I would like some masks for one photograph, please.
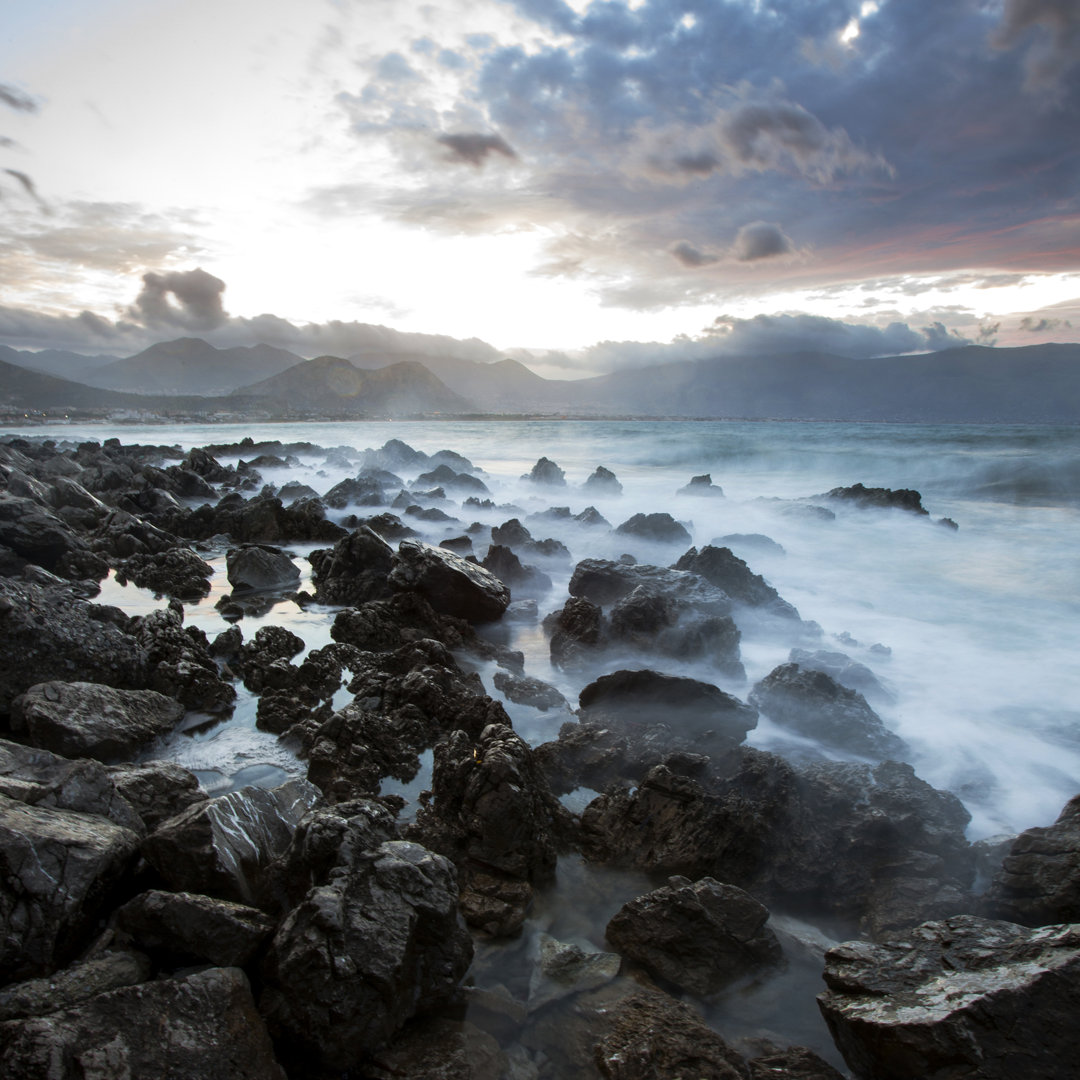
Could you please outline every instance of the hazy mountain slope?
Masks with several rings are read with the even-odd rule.
[[[29,409],[100,409],[104,408],[127,409],[152,409],[160,399],[152,399],[139,395],[90,387],[77,382],[34,371],[0,360],[0,404]]]
[[[94,386],[145,393],[217,395],[229,393],[256,380],[277,374],[300,362],[302,358],[288,351],[261,344],[250,347],[219,349],[199,338],[182,338],[156,344],[137,354],[106,365],[84,376],[85,381]]]
[[[302,362],[284,372],[243,388],[229,398],[230,403],[246,400],[258,403],[260,408],[287,414],[402,416],[435,412],[458,414],[476,411],[474,405],[453,392],[425,367],[417,362],[405,361],[372,370],[359,370],[346,359],[327,356]]]
[[[18,350],[0,344],[0,360],[35,371],[77,381],[81,380],[88,373],[105,365],[115,362],[118,358],[114,356],[104,355],[92,356],[60,350],[44,350],[40,351]]]

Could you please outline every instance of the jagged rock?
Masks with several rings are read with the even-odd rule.
[[[547,1005],[570,995],[582,993],[604,985],[619,975],[621,961],[618,955],[606,952],[586,952],[574,944],[559,941],[544,933],[540,938],[540,950],[539,959],[530,979],[528,1006],[529,1012],[535,1012]]]
[[[177,547],[163,552],[133,555],[122,563],[118,570],[117,579],[122,584],[129,580],[140,586],[156,593],[190,601],[201,599],[209,593],[213,568],[192,550],[185,547]]]
[[[1080,795],[1068,801],[1053,826],[1028,829],[1013,841],[986,896],[987,910],[996,917],[1029,926],[1080,921]]]
[[[466,556],[473,553],[473,542],[470,536],[463,534],[464,535],[453,537],[448,537],[439,542],[439,546],[462,556]]]
[[[448,551],[415,540],[405,540],[400,543],[389,579],[393,589],[416,591],[422,594],[436,611],[465,619],[470,622],[484,622],[496,619],[504,612],[510,601],[510,590],[490,572]]]
[[[549,684],[533,678],[522,676],[515,676],[503,671],[494,673],[493,680],[495,688],[501,691],[510,701],[535,707],[543,711],[551,709],[569,709],[568,704],[564,696],[554,687]]]
[[[922,506],[920,492],[910,489],[866,488],[861,482],[847,487],[837,487],[822,495],[813,498],[824,498],[851,502],[861,508],[896,508],[927,517],[929,512]]]
[[[149,678],[147,653],[126,629],[129,620],[118,609],[85,603],[64,587],[41,586],[0,577],[0,654],[5,658],[0,667],[0,713],[9,713],[12,701],[32,685],[56,679],[97,681],[121,688],[145,687]]]
[[[148,957],[131,949],[108,952],[74,964],[47,977],[11,984],[0,990],[0,1022],[46,1015],[76,1006],[104,992],[147,981],[151,975],[151,964]]]
[[[150,889],[136,896],[117,910],[115,917],[118,928],[132,937],[139,948],[152,955],[163,955],[170,961],[200,961],[223,967],[243,967],[249,963],[274,930],[275,922],[257,909],[241,904],[186,892],[173,893]]]
[[[693,883],[684,878],[672,878],[669,884],[627,902],[608,923],[605,937],[618,952],[639,964],[654,975],[697,995],[712,995],[742,976],[780,962],[781,948],[775,934],[766,926],[769,910],[743,890],[705,877]]]
[[[535,484],[553,487],[564,487],[566,484],[564,471],[552,461],[545,457],[540,457],[529,473],[521,478]]]
[[[845,1080],[843,1075],[807,1047],[792,1046],[754,1058],[747,1063],[749,1071],[749,1080]]]
[[[573,516],[573,520],[583,525],[590,527],[600,527],[611,528],[610,524],[595,507],[589,506],[579,513]]]
[[[585,598],[572,596],[552,620],[551,628],[550,652],[552,664],[562,668],[574,668],[588,663],[596,649],[604,639],[604,622],[601,607]]]
[[[753,573],[747,564],[728,548],[709,545],[701,549],[691,548],[676,563],[673,569],[693,572],[723,591],[734,600],[752,607],[762,608],[774,615],[784,618],[798,620],[799,616],[795,608],[780,597],[776,590],[759,575]]]
[[[230,470],[223,466],[206,450],[202,448],[192,448],[180,464],[183,468],[195,473],[204,479],[212,483],[220,483],[229,479],[231,475]]]
[[[481,564],[486,569],[507,585],[515,596],[533,597],[544,596],[552,587],[552,581],[550,577],[535,567],[522,564],[517,555],[508,547],[492,545],[488,550]]]
[[[95,683],[53,681],[32,686],[12,703],[12,727],[17,732],[25,732],[33,745],[70,758],[89,757],[106,762],[133,755],[143,745],[171,731],[184,714],[184,707],[175,700],[150,690],[121,690]]]
[[[823,671],[843,686],[861,693],[868,698],[873,697],[880,701],[891,702],[895,701],[895,695],[887,690],[870,668],[852,659],[844,653],[824,650],[811,651],[794,647],[789,654],[789,662],[796,664],[803,670]]]
[[[0,1028],[0,1072],[9,1077],[49,1077],[53,1080],[78,1080],[147,1077],[176,1078],[198,1077],[202,1080],[286,1080],[276,1060],[265,1028],[256,1010],[247,978],[238,968],[213,968],[183,977],[149,982],[108,991],[72,1008],[46,1016],[4,1023]]]
[[[688,484],[677,490],[676,495],[702,497],[723,497],[724,493],[722,488],[712,482],[711,474],[701,474],[691,478]]]
[[[286,663],[305,648],[304,640],[286,628],[275,625],[264,625],[257,630],[253,639],[245,643],[232,660],[232,667],[242,677],[247,688],[256,693],[273,684],[275,665],[280,662]]]
[[[733,549],[747,550],[762,555],[782,556],[786,554],[784,547],[764,534],[753,533],[749,534],[735,533],[715,538],[710,542],[713,547],[727,547]]]
[[[472,941],[457,915],[457,884],[451,862],[408,841],[389,841],[380,845],[352,872],[311,890],[304,901],[289,913],[274,936],[264,969],[265,988],[259,1006],[278,1044],[291,1060],[338,1070],[353,1068],[357,1062],[379,1050],[410,1018],[447,1002],[472,960]]]
[[[281,499],[284,505],[289,506],[300,500],[315,499],[319,497],[318,492],[308,485],[297,481],[292,481],[280,486],[276,496]]]
[[[328,490],[321,499],[325,505],[335,509],[343,509],[349,505],[362,506],[377,506],[386,504],[386,485],[375,478],[367,476],[359,476],[355,478],[347,478]],[[395,476],[396,486],[400,486],[400,481]]]
[[[153,830],[164,821],[177,815],[192,805],[206,801],[208,795],[199,787],[197,778],[189,771],[171,762],[150,762],[143,764],[122,764],[108,767],[107,772],[116,789],[139,815],[148,830]]]
[[[617,527],[615,531],[619,534],[633,536],[659,543],[688,545],[692,542],[692,537],[684,526],[667,513],[646,514],[640,513],[632,516]]]
[[[313,551],[308,557],[312,565],[316,600],[321,603],[358,605],[368,601],[385,598],[391,594],[388,578],[393,565],[393,549],[371,528],[362,526],[340,540],[334,548]]]
[[[307,781],[294,780],[274,789],[246,788],[194,805],[161,825],[142,842],[142,854],[173,890],[195,892],[247,904],[257,901],[262,870],[287,847],[298,821],[318,800],[318,790]]]
[[[507,1057],[494,1037],[467,1021],[454,1021],[439,1017],[415,1021],[408,1025],[392,1043],[365,1066],[365,1076],[371,1080],[397,1080],[401,1077],[423,1078],[427,1080],[504,1080],[509,1074]]]
[[[98,816],[29,805],[0,794],[0,969],[7,981],[47,974],[71,958],[86,942],[86,938],[128,870],[138,847],[138,835]]]
[[[837,749],[878,760],[903,757],[909,752],[906,743],[887,729],[860,692],[843,687],[827,673],[816,670],[804,670],[797,664],[789,663],[776,668],[753,688],[749,697],[751,703],[778,724]]]
[[[292,541],[338,541],[347,531],[326,519],[323,505],[318,499],[300,499],[286,508],[278,497],[259,495],[247,500],[238,492],[233,492],[221,498],[215,507],[207,504],[192,510],[179,508],[164,516],[164,525],[180,535],[193,539],[206,539],[220,533],[228,535],[237,543],[282,543]]]
[[[103,578],[109,569],[107,563],[90,549],[86,541],[80,536],[62,519],[45,506],[31,499],[18,497],[6,491],[0,491],[0,543],[25,559],[61,576],[75,579],[84,577]]]
[[[480,478],[468,473],[459,473],[445,463],[430,471],[419,475],[413,483],[413,486],[441,487],[448,491],[466,492],[486,495],[490,493],[488,487]]]
[[[733,606],[726,593],[694,573],[649,565],[599,559],[581,560],[575,567],[568,588],[571,596],[583,597],[603,606],[615,603],[639,588],[650,594],[681,602],[699,613],[713,615],[729,615]]]
[[[622,486],[613,472],[603,466],[598,466],[585,482],[583,486],[583,491],[591,495],[612,496],[621,495],[623,490]]]
[[[511,548],[523,548],[533,540],[532,536],[529,530],[516,518],[511,518],[499,526],[493,526],[490,531],[493,545]]]
[[[387,541],[396,541],[417,536],[416,531],[402,522],[400,518],[391,513],[383,513],[356,522],[357,527],[365,526]]]
[[[1065,1080],[1074,1076],[1080,1051],[1080,1033],[1074,1020],[1080,997],[1080,926],[1061,925],[1035,929],[965,915],[924,924],[897,939],[875,944],[858,941],[838,945],[826,954],[825,981],[829,989],[817,999],[838,1047],[857,1076],[886,1080],[943,1080],[959,1077],[1000,1080],[1036,1075],[1042,1080]]]
[[[300,572],[287,553],[278,548],[267,545],[248,544],[235,548],[229,548],[226,553],[227,577],[235,592],[253,592],[294,588],[300,579]]]

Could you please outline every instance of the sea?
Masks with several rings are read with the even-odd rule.
[[[263,443],[313,444],[321,449],[288,449],[290,465],[259,470],[270,485],[300,480],[321,494],[355,470],[355,452],[396,439],[429,454],[449,449],[470,459],[501,509],[479,510],[454,498],[441,505],[456,522],[409,522],[435,543],[478,521],[495,525],[562,506],[577,514],[591,504],[615,527],[637,513],[667,512],[686,525],[697,547],[734,535],[728,545],[822,632],[816,648],[843,653],[871,669],[887,692],[872,704],[886,725],[907,741],[916,773],[930,784],[956,793],[970,812],[969,839],[996,837],[1053,822],[1080,782],[1080,426],[700,421],[445,420],[314,423],[58,425],[6,431],[69,442],[116,437],[123,442],[189,447],[253,440],[253,446],[218,456],[226,464],[267,451]],[[236,713],[225,724],[193,713],[178,732],[149,752],[191,767],[213,794],[251,783],[271,785],[304,770],[287,749],[254,726],[255,701],[242,690]],[[555,685],[573,706],[587,676],[553,668],[540,618],[562,606],[574,561],[631,554],[639,561],[670,565],[682,552],[562,518],[528,524],[536,539],[559,538],[572,556],[539,564],[554,582],[533,618],[515,619],[492,632],[526,656],[526,673]],[[542,928],[603,947],[601,920],[647,884],[631,875],[591,873],[577,861],[563,860],[560,891],[541,906]],[[647,666],[704,679],[743,699],[757,681],[788,659],[792,641],[750,627],[742,635],[745,681],[722,675],[705,663],[688,664],[639,656],[613,657],[608,666]],[[805,1041],[836,1059],[814,1009],[790,1008],[781,985],[727,1005],[760,1018],[768,1002],[785,1041]],[[246,638],[267,622],[288,625],[313,649],[329,642],[334,609],[279,599],[240,620]],[[820,497],[832,489],[853,484],[919,491],[927,516],[896,509],[864,509]],[[222,548],[206,553],[216,572],[210,597],[185,607],[187,620],[212,636],[227,626],[215,604],[229,592]],[[571,713],[506,703],[516,729],[533,745],[554,738]],[[109,576],[98,599],[138,614],[165,601]],[[524,479],[541,456],[553,461],[565,472],[565,486],[541,489]],[[790,737],[764,716],[747,741],[766,750],[790,745]],[[582,487],[598,465],[614,472],[623,493],[596,496]],[[722,493],[706,497],[679,494],[692,478],[707,474]],[[413,802],[428,778],[423,769],[411,784],[386,784]],[[309,588],[311,544],[290,548]],[[592,910],[592,930],[565,923]],[[480,667],[486,688],[496,698],[492,667]],[[329,517],[376,512],[349,507]],[[827,758],[845,756],[825,748],[812,748]],[[411,481],[422,467],[398,474]],[[578,807],[593,793],[579,792]]]

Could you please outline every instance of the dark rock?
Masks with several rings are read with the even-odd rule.
[[[316,600],[321,603],[357,605],[389,596],[391,591],[388,579],[393,565],[393,549],[371,527],[362,526],[338,542],[333,549],[314,550],[308,557],[312,565]]]
[[[12,730],[26,732],[32,744],[70,758],[89,756],[105,762],[132,755],[143,745],[171,731],[184,714],[184,707],[173,699],[149,690],[121,690],[94,683],[53,681],[32,686],[12,704]]]
[[[76,1006],[104,992],[147,981],[151,974],[151,964],[147,956],[131,950],[107,952],[70,966],[47,977],[11,984],[0,991],[0,1022],[46,1015]]]
[[[406,540],[400,544],[389,579],[392,588],[420,592],[436,611],[465,619],[470,622],[484,622],[496,619],[504,612],[510,601],[510,590],[490,572],[452,553],[418,541]]]
[[[606,937],[613,947],[652,974],[696,995],[712,995],[743,976],[780,962],[782,949],[774,933],[765,926],[770,912],[745,891],[707,877],[694,882],[680,878],[626,903],[607,924]]]
[[[810,651],[793,647],[789,655],[789,662],[796,664],[803,670],[822,671],[847,688],[858,691],[868,698],[873,697],[878,700],[891,703],[895,701],[895,695],[888,691],[869,667],[852,659],[844,653],[822,650]]]
[[[691,478],[688,484],[677,490],[676,495],[703,497],[724,497],[723,489],[712,482],[711,474],[702,474]]]
[[[748,1061],[749,1080],[845,1080],[843,1075],[812,1051],[805,1047],[793,1046],[780,1051],[771,1052]]]
[[[667,513],[643,514],[639,513],[626,520],[615,529],[616,533],[637,537],[658,543],[686,545],[692,543],[692,537],[684,526]]]
[[[813,504],[799,503],[790,503],[779,508],[780,513],[786,517],[810,524],[826,524],[835,521],[836,517],[835,512],[825,507]]]
[[[846,487],[837,487],[822,495],[813,497],[850,502],[861,508],[894,508],[928,517],[928,512],[922,505],[920,492],[910,489],[867,488],[861,483]]]
[[[425,508],[410,504],[405,507],[404,512],[406,516],[415,518],[422,521],[439,523],[454,522],[460,526],[458,519],[442,510],[436,507]]]
[[[360,456],[360,461],[364,469],[380,469],[395,470],[422,467],[430,460],[427,454],[416,450],[399,439],[390,439],[379,450],[367,449]]]
[[[153,830],[164,821],[177,815],[192,805],[206,801],[207,795],[199,786],[196,776],[172,762],[151,762],[144,764],[125,764],[110,766],[107,770],[110,779],[119,793],[137,812],[148,830]]]
[[[28,561],[67,578],[91,577],[97,579],[104,577],[108,570],[107,562],[91,551],[86,541],[73,530],[63,519],[32,499],[19,497],[0,490],[0,543]]]
[[[137,834],[100,817],[31,805],[0,795],[0,969],[7,981],[47,974],[70,959],[84,946],[99,914],[104,910],[126,875],[138,846]]]
[[[887,729],[860,692],[843,687],[827,673],[816,670],[804,670],[797,664],[789,663],[776,668],[753,688],[749,697],[751,703],[778,724],[833,748],[871,758],[882,759],[902,757],[909,751],[904,741]]]
[[[547,593],[553,587],[551,578],[535,567],[523,565],[517,555],[508,547],[492,545],[485,556],[481,565],[510,587],[513,595],[538,597]]]
[[[723,591],[734,600],[752,607],[762,608],[779,617],[798,620],[799,616],[796,608],[780,598],[776,590],[759,575],[753,573],[745,562],[733,553],[729,548],[706,546],[700,552],[695,548],[690,548],[676,563],[674,569],[693,572]]]
[[[524,676],[516,676],[506,672],[501,671],[494,673],[493,680],[495,688],[501,691],[510,701],[534,707],[544,711],[551,709],[570,709],[567,701],[557,689],[549,684],[536,679]]]
[[[175,893],[151,890],[140,894],[119,908],[115,914],[116,926],[131,937],[141,949],[153,955],[164,956],[169,963],[200,961],[223,967],[243,967],[251,961],[276,927],[274,921],[257,909],[241,904],[185,892]]]
[[[555,616],[551,625],[550,655],[553,665],[562,668],[574,668],[590,662],[597,647],[602,643],[604,635],[604,622],[601,607],[582,597],[572,596]]]
[[[161,595],[165,595],[188,601],[201,599],[209,593],[213,568],[192,550],[185,547],[177,547],[164,552],[148,554],[136,554],[125,560],[118,569],[117,579],[122,584],[129,580],[140,586]]]
[[[375,478],[364,476],[345,479],[326,492],[321,501],[326,505],[335,509],[343,509],[349,505],[364,506],[375,506],[384,505],[387,501],[385,485]],[[399,480],[397,486],[401,486]]]
[[[369,517],[358,523],[358,526],[366,526],[389,543],[416,536],[416,531],[402,522],[396,515],[389,513],[385,513]]]
[[[491,528],[492,544],[511,548],[522,548],[532,540],[532,536],[528,529],[516,518],[512,518],[500,525]]]
[[[622,494],[623,487],[613,472],[603,466],[598,466],[585,482],[582,490],[592,495],[613,496]]]
[[[546,457],[541,457],[533,467],[529,474],[522,477],[523,480],[528,480],[535,484],[553,487],[564,487],[566,484],[564,471]]]
[[[472,959],[472,941],[457,915],[457,887],[453,864],[417,845],[399,840],[381,843],[353,872],[311,890],[304,901],[289,913],[275,935],[264,969],[265,986],[259,1006],[288,1061],[339,1070],[348,1069],[386,1044],[408,1019],[447,1002]]]
[[[573,517],[573,520],[583,525],[590,527],[603,527],[610,528],[610,524],[595,507],[590,506]]]
[[[273,546],[248,544],[235,548],[229,548],[226,554],[227,577],[235,592],[252,592],[295,588],[300,578],[300,572],[286,552]]]
[[[279,488],[277,495],[282,501],[284,505],[289,506],[300,500],[315,499],[319,497],[317,491],[308,485],[297,481],[290,481]]]
[[[300,818],[317,802],[318,790],[305,781],[293,780],[276,789],[246,788],[194,805],[164,823],[143,841],[142,854],[168,885],[175,890],[195,892],[248,904],[257,899],[263,868],[284,851]]]
[[[201,448],[192,448],[182,462],[182,467],[198,475],[211,483],[220,483],[229,479],[231,475],[230,470],[223,466],[207,451]]]
[[[439,546],[462,556],[467,556],[473,552],[473,544],[472,539],[468,534],[455,537],[449,537],[440,541]]]
[[[286,508],[279,498],[263,494],[247,500],[235,491],[220,500],[216,506],[206,504],[194,510],[180,509],[166,516],[165,524],[179,535],[194,539],[205,539],[220,533],[228,534],[236,543],[280,543],[292,541],[337,541],[346,531],[326,518],[322,503],[315,499],[298,500]]]
[[[745,549],[759,554],[780,556],[786,554],[784,547],[764,534],[728,534],[712,540],[711,545],[715,547],[728,547],[734,549]]]
[[[620,973],[621,961],[617,954],[604,952],[587,952],[576,944],[559,941],[543,933],[540,937],[539,960],[530,978],[528,1006],[529,1012],[535,1012],[555,1001],[595,989],[609,983]]]
[[[480,478],[468,473],[459,473],[446,464],[441,464],[433,470],[419,475],[413,483],[414,486],[441,487],[448,491],[465,492],[485,495],[490,493],[488,488]]]
[[[929,922],[894,939],[877,944],[855,941],[836,946],[826,954],[825,981],[829,989],[817,999],[838,1047],[856,1075],[881,1080],[944,1080],[955,1077],[1003,1080],[1036,1075],[1042,1080],[1065,1080],[1075,1076],[1080,1040],[1075,1018],[1080,999],[1080,928],[1070,924],[1033,929],[963,915],[938,922]]]
[[[986,897],[987,910],[996,917],[1029,926],[1047,925],[1053,923],[1080,922],[1080,796],[1076,796],[1066,804],[1054,825],[1029,829],[1017,836],[1008,851]]]
[[[426,1080],[501,1080],[508,1075],[508,1061],[495,1038],[468,1021],[455,1021],[437,1017],[409,1023],[394,1041],[365,1066],[365,1076],[371,1080],[396,1080],[401,1077],[411,1077]]]
[[[568,588],[571,596],[584,597],[599,605],[605,606],[617,602],[639,588],[651,594],[682,602],[699,613],[713,615],[729,615],[732,609],[731,601],[723,590],[711,584],[695,573],[643,564],[599,559],[585,559],[575,566]]]
[[[263,625],[256,633],[253,639],[242,646],[231,662],[233,669],[243,678],[245,686],[253,692],[257,693],[274,684],[274,677],[282,672],[281,664],[288,666],[288,661],[306,647],[302,638],[283,627],[274,625]],[[287,678],[290,683],[294,680],[291,672]]]
[[[180,978],[155,981],[108,991],[72,1008],[50,1015],[0,1025],[0,1072],[9,1077],[49,1077],[58,1080],[88,1080],[92,1078],[158,1077],[167,1080],[195,1077],[205,1080],[284,1080],[243,972],[236,968],[213,968]]]

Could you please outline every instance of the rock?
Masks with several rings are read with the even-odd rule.
[[[778,617],[799,620],[798,612],[793,606],[781,599],[776,590],[759,575],[753,573],[745,562],[726,547],[716,547],[709,545],[700,550],[691,547],[676,563],[674,569],[695,573],[723,591],[734,600],[752,607],[761,608]]]
[[[284,505],[289,506],[300,500],[315,499],[319,497],[318,492],[308,485],[297,481],[290,481],[279,488],[277,495],[282,501]]]
[[[100,913],[105,909],[127,872],[138,847],[138,835],[99,817],[64,810],[31,806],[0,794],[0,970],[7,981],[46,974],[61,966],[84,947]]]
[[[288,846],[299,819],[318,801],[318,790],[307,781],[294,780],[274,789],[246,788],[194,805],[163,824],[143,841],[142,854],[173,890],[201,893],[246,904],[257,900],[263,869]]]
[[[753,688],[749,696],[750,703],[778,724],[839,750],[879,760],[901,757],[909,752],[904,741],[887,729],[860,692],[843,687],[825,672],[814,670],[804,670],[797,664],[789,663],[776,668]]]
[[[180,508],[164,516],[163,523],[179,535],[193,539],[207,539],[221,532],[230,536],[235,543],[286,543],[292,541],[338,541],[347,531],[326,519],[324,506],[318,499],[299,499],[286,508],[278,497],[261,494],[247,500],[237,491],[223,497],[215,506],[207,504],[192,510]]]
[[[551,709],[570,709],[567,701],[557,689],[549,684],[529,677],[512,675],[506,672],[498,671],[493,676],[494,687],[501,691],[509,700],[519,704],[529,705],[545,712]]]
[[[396,541],[417,536],[416,531],[402,522],[400,518],[390,512],[369,517],[357,523],[358,527],[366,526],[379,536],[388,541]]]
[[[676,495],[702,497],[723,497],[724,493],[722,488],[712,483],[711,474],[702,474],[691,478],[688,484],[677,490]]]
[[[415,540],[405,540],[400,543],[389,580],[393,589],[417,591],[426,598],[436,611],[465,619],[473,623],[490,621],[500,617],[510,602],[510,590],[490,572],[448,551]]]
[[[108,565],[102,558],[91,551],[86,541],[63,520],[46,507],[29,498],[22,498],[0,490],[0,543],[25,559],[61,576],[76,579],[90,576],[96,580],[106,576]]]
[[[78,1005],[104,992],[147,981],[151,975],[151,963],[146,955],[130,950],[108,952],[74,964],[47,977],[11,984],[0,990],[0,1022],[46,1015]]]
[[[508,547],[492,545],[485,556],[481,565],[509,587],[513,595],[521,597],[537,597],[545,595],[552,587],[552,580],[548,575],[532,566],[523,565],[516,554]]]
[[[165,957],[169,963],[200,961],[223,967],[245,967],[276,928],[274,921],[255,908],[202,895],[183,892],[175,893],[151,890],[140,894],[119,908],[115,915],[117,927],[131,936],[143,951]]]
[[[861,483],[846,487],[837,487],[822,495],[813,496],[819,498],[850,502],[861,508],[894,508],[928,517],[928,512],[922,505],[920,492],[910,489],[867,488]]]
[[[559,941],[543,933],[540,937],[540,950],[539,959],[530,979],[528,1003],[529,1012],[534,1012],[554,1001],[603,986],[619,974],[621,963],[619,955],[606,952],[585,952],[578,945]]]
[[[128,580],[159,595],[165,595],[186,601],[196,601],[210,593],[210,579],[215,571],[209,564],[188,547],[177,547],[163,552],[133,555],[122,563],[118,569],[117,579],[122,585]]]
[[[825,672],[838,683],[850,689],[858,691],[868,698],[872,697],[880,701],[895,702],[895,695],[887,690],[870,668],[852,659],[844,653],[824,650],[810,651],[794,647],[789,654],[789,662],[799,665],[801,669]]]
[[[1080,921],[1080,794],[1066,804],[1054,825],[1026,830],[1014,840],[986,896],[987,910],[996,917],[1029,926]]]
[[[601,608],[587,599],[572,596],[552,620],[550,651],[552,664],[561,668],[575,668],[589,663],[596,648],[602,643],[604,636],[604,622]]]
[[[207,800],[207,794],[199,787],[197,778],[187,770],[171,762],[150,762],[145,764],[125,764],[110,766],[106,772],[116,789],[139,815],[148,830],[152,831],[164,821],[179,814],[190,806]]]
[[[460,555],[465,556],[473,553],[473,542],[470,536],[464,534],[456,537],[448,537],[440,541],[439,546]]]
[[[575,567],[568,588],[571,596],[582,597],[602,606],[610,605],[626,597],[638,587],[648,594],[660,596],[672,601],[679,601],[698,613],[712,615],[729,615],[733,609],[730,599],[723,590],[711,584],[695,573],[649,565],[598,559],[581,560]]]
[[[235,592],[242,593],[295,588],[300,579],[300,572],[287,553],[276,547],[265,545],[248,544],[235,548],[229,548],[226,553],[227,577]]]
[[[461,492],[467,492],[471,494],[490,494],[489,489],[480,478],[468,473],[459,473],[445,463],[439,465],[435,469],[419,475],[413,483],[414,486],[434,487],[441,487],[448,491]]]
[[[244,679],[245,686],[253,692],[259,693],[273,684],[275,674],[281,671],[280,664],[285,664],[305,648],[304,640],[286,628],[275,625],[263,625],[256,633],[253,639],[242,646],[231,662],[232,669]]]
[[[55,679],[95,681],[126,689],[146,687],[149,676],[147,652],[126,629],[129,620],[118,609],[85,603],[63,587],[45,587],[0,577],[0,652],[5,662],[0,665],[0,713],[9,713],[13,699],[33,685]]]
[[[585,482],[582,490],[590,495],[611,496],[621,495],[623,490],[622,486],[613,472],[603,466],[598,466]]]
[[[133,755],[142,745],[170,732],[184,715],[184,707],[173,699],[149,690],[121,690],[95,683],[51,681],[31,687],[12,704],[12,722],[14,731],[25,731],[34,745],[70,758],[91,757],[106,762]]]
[[[259,1006],[288,1061],[344,1071],[383,1047],[408,1019],[448,1002],[472,959],[472,942],[457,916],[457,887],[452,863],[415,844],[388,840],[352,872],[311,890],[304,901],[289,913],[274,936],[264,969],[265,986]]]
[[[784,547],[766,535],[757,533],[747,534],[738,533],[725,535],[710,541],[712,547],[727,547],[733,549],[747,550],[761,555],[782,556],[786,554]]]
[[[375,478],[367,476],[361,476],[354,478],[347,478],[328,490],[322,498],[324,504],[335,509],[343,509],[350,505],[361,506],[377,506],[386,504],[386,485]],[[400,480],[395,477],[397,487],[401,486]]]
[[[208,451],[202,448],[192,448],[180,464],[183,468],[195,473],[204,479],[212,483],[220,483],[229,479],[231,475],[230,471],[219,463]]]
[[[9,1077],[48,1077],[60,1080],[153,1077],[171,1080],[198,1076],[201,1080],[285,1080],[255,1005],[247,979],[238,968],[212,968],[183,977],[139,984],[105,992],[75,1007],[54,1014],[0,1025],[0,1072]]]
[[[371,600],[382,599],[392,594],[388,579],[393,565],[393,550],[379,534],[363,525],[338,542],[333,549],[323,549],[312,552],[308,557],[312,565],[316,600],[321,603],[358,605]]]
[[[619,534],[633,536],[659,543],[688,545],[692,542],[692,537],[686,528],[667,513],[639,514],[632,516],[617,527],[615,531]]]
[[[742,889],[705,877],[693,883],[683,878],[672,878],[668,885],[628,901],[607,924],[606,938],[618,952],[644,967],[651,974],[697,995],[712,995],[743,976],[780,962],[783,953],[775,934],[765,925],[770,915],[766,908]]]
[[[962,915],[942,921],[926,923],[900,937],[877,944],[849,942],[828,950],[824,977],[828,988],[817,1000],[840,1052],[857,1075],[883,1080],[941,1080],[960,1076],[991,1080],[1009,1080],[1021,1076],[1037,1076],[1042,1080],[1065,1080],[1074,1076],[1080,1043],[1075,1017],[1080,995],[1080,927],[1071,924],[1034,929]]]
[[[525,475],[521,479],[530,481],[535,484],[553,487],[566,487],[565,475],[564,471],[546,457],[541,457],[533,467],[529,474]]]
[[[845,1080],[843,1075],[812,1051],[805,1047],[793,1046],[786,1049],[768,1053],[748,1061],[749,1080]]]
[[[579,513],[573,516],[573,520],[583,525],[590,527],[598,527],[611,528],[610,524],[595,507],[589,506]]]
[[[452,1021],[441,1017],[416,1021],[406,1026],[398,1037],[365,1066],[365,1076],[370,1080],[396,1080],[402,1076],[426,1080],[502,1080],[509,1076],[507,1058],[494,1038],[468,1021]]]

